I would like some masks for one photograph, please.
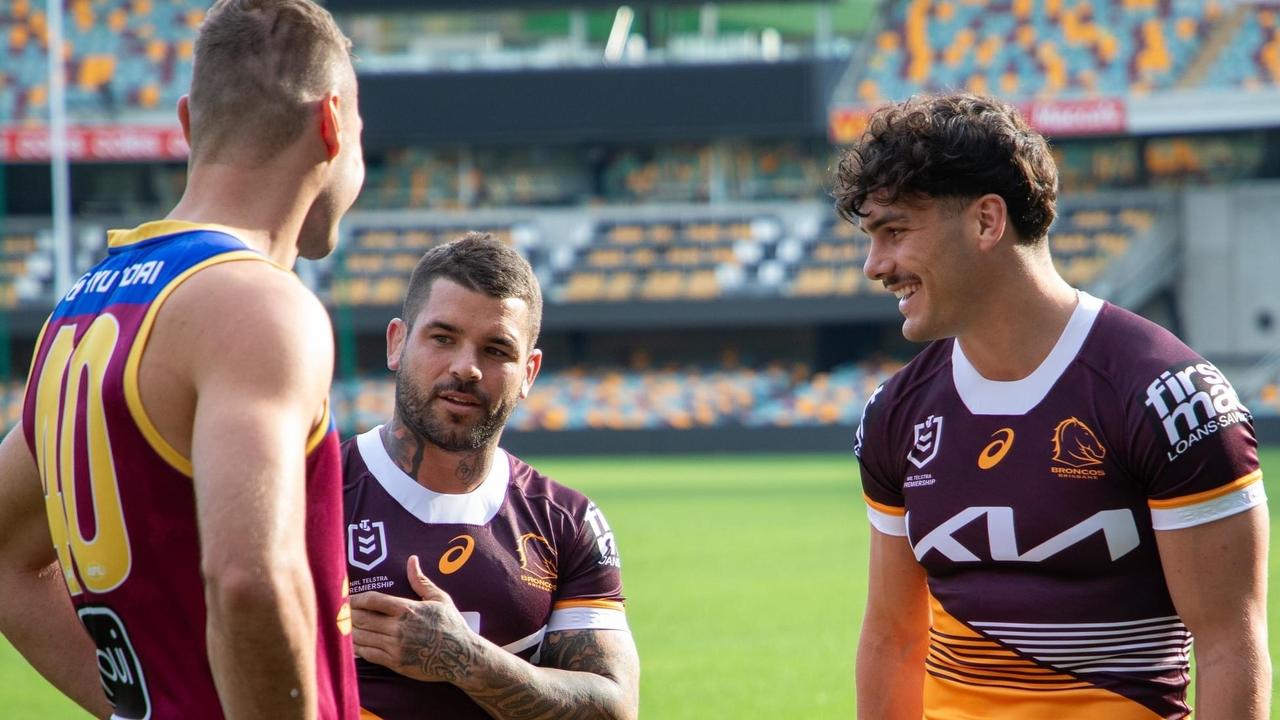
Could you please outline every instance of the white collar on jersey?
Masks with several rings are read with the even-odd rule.
[[[1101,300],[1079,290],[1077,306],[1054,347],[1038,368],[1025,378],[1015,381],[993,381],[981,376],[964,354],[958,340],[953,341],[952,362],[952,376],[957,393],[973,415],[1024,415],[1040,403],[1075,357],[1082,346],[1103,304]]]
[[[474,490],[465,494],[444,494],[429,490],[401,470],[390,457],[381,441],[380,425],[358,436],[357,446],[361,456],[372,475],[389,495],[410,513],[426,524],[460,524],[485,525],[497,514],[505,499],[511,473],[508,455],[500,448],[496,449],[491,467],[484,481]]]

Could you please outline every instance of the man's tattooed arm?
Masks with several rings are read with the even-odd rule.
[[[632,720],[638,716],[639,659],[629,632],[614,630],[567,630],[548,633],[544,639],[540,667],[531,665],[493,646],[502,656],[486,653],[488,662],[478,659],[455,684],[497,720]]]

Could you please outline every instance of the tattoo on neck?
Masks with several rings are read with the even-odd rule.
[[[460,458],[455,471],[455,475],[458,480],[464,483],[469,483],[482,475],[482,471],[486,470],[485,466],[484,449]]]
[[[417,479],[424,457],[427,441],[424,434],[415,430],[396,416],[389,425],[384,425],[382,433],[384,445],[389,450],[389,454],[398,467],[411,477]]]

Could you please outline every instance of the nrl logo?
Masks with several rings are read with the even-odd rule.
[[[347,544],[349,565],[367,571],[371,570],[387,558],[387,546],[383,521],[373,522],[367,519],[348,525]]]
[[[914,433],[913,446],[907,459],[918,468],[922,468],[937,456],[939,450],[943,426],[943,420],[941,416],[930,415],[925,421],[914,425]]]

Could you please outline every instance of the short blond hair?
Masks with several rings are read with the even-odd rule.
[[[257,157],[268,157],[294,141],[306,125],[311,111],[309,106],[336,85],[348,96],[354,91],[354,73],[351,67],[351,44],[328,11],[310,0],[218,0],[208,12],[195,42],[192,79],[189,97],[192,158],[217,160],[231,147],[251,149]]]

